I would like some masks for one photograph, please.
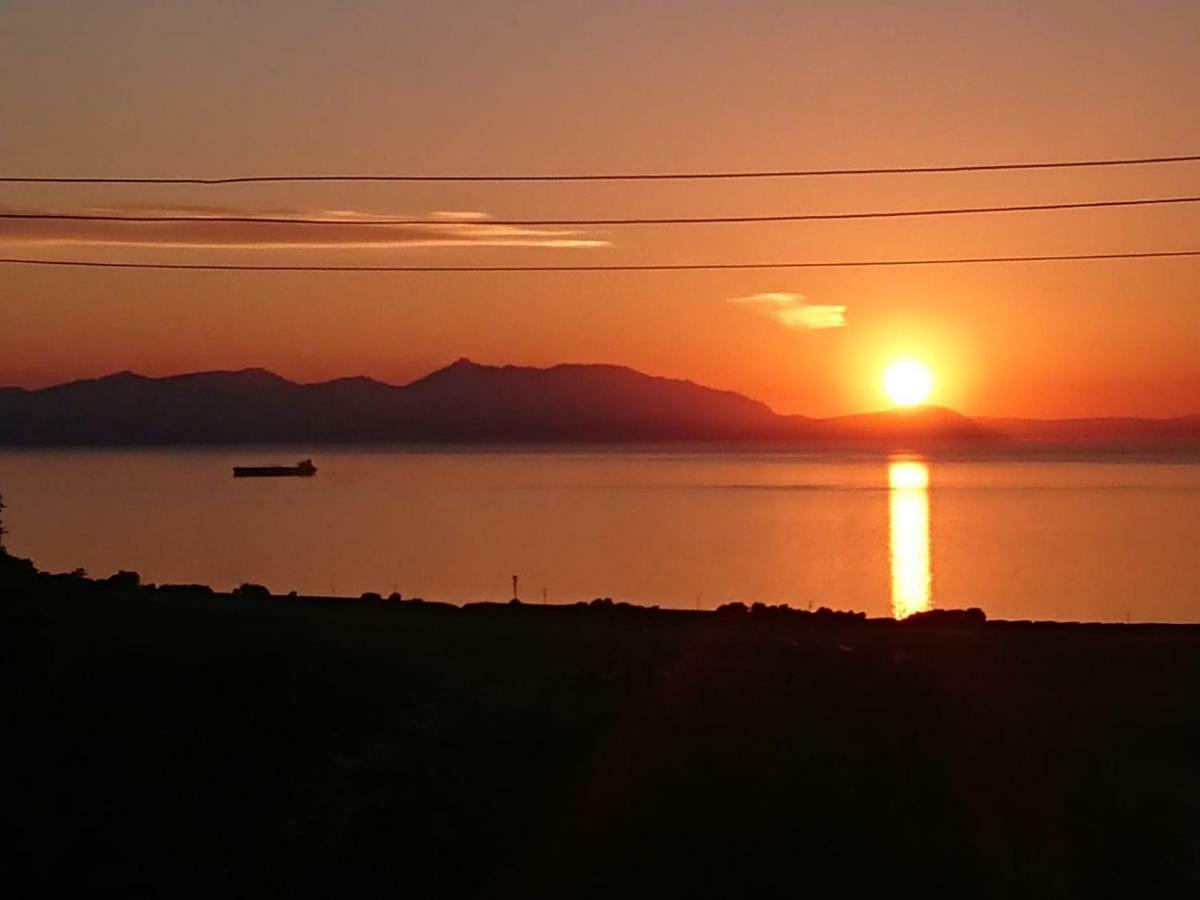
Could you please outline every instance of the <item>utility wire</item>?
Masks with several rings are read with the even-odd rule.
[[[568,174],[328,174],[258,175],[223,177],[116,177],[0,176],[0,183],[61,184],[147,184],[220,185],[281,182],[546,182],[706,180],[949,173],[1087,168],[1193,162],[1200,161],[1200,154],[1168,156],[954,165],[888,167],[636,173],[632,172]]]
[[[418,273],[591,272],[636,272],[746,270],[930,266],[976,264],[1148,259],[1200,257],[1200,249],[1192,250],[950,258],[935,258],[896,260],[794,261],[747,263],[585,264],[541,265],[475,265],[453,266],[431,265],[322,265],[165,263],[115,262],[18,258],[0,258],[0,264],[54,267],[206,271]]]
[[[591,218],[494,218],[471,220],[427,218],[334,219],[324,218],[240,215],[160,215],[0,212],[0,220],[50,220],[140,223],[222,223],[345,226],[607,226],[735,224],[929,217],[953,215],[1088,209],[1198,203],[1200,196],[1051,203],[835,213],[792,213],[772,215],[750,215],[675,217]]]

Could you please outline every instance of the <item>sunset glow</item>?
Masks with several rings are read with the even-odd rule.
[[[1172,15],[1143,15],[1133,3],[1065,35],[1055,5],[909,4],[523,4],[516,20],[498,4],[365,4],[350,17],[309,5],[265,0],[216,17],[203,5],[72,4],[72,26],[64,31],[60,3],[32,3],[0,32],[0,58],[23,77],[0,82],[6,128],[0,154],[5,174],[193,177],[296,174],[464,175],[755,172],[1170,156],[1200,147],[1197,4],[1172,4]],[[128,370],[153,376],[261,367],[300,383],[361,376],[403,385],[461,356],[498,366],[602,362],[742,393],[786,415],[836,416],[925,401],[974,417],[1191,416],[1200,390],[1194,303],[1200,256],[1081,262],[647,272],[205,272],[5,266],[0,277],[0,386],[36,388]],[[1181,197],[1191,192],[1197,168],[1179,164],[926,175],[567,182],[335,182],[215,184],[5,184],[3,206],[27,218],[0,219],[0,256],[133,263],[335,266],[568,266],[901,260],[1186,249],[1200,229],[1200,203],[838,220],[715,222],[704,226],[548,224],[594,220],[815,216]],[[881,395],[881,370],[901,355],[924,359],[935,376],[929,401]],[[180,70],[198,45],[213,48],[221,63]],[[133,68],[121,60],[142,59],[144,35],[154,34],[154,59]],[[299,53],[295,34],[320,42],[320,53]],[[58,54],[44,49],[69,34],[79,42]],[[804,59],[805,65],[761,68],[766,59]],[[318,224],[284,225],[262,219],[314,218]],[[920,34],[920,53],[898,35]],[[965,53],[963,35],[986,36]]]
[[[886,370],[883,377],[883,388],[890,401],[897,406],[912,406],[925,402],[931,393],[933,385],[932,373],[926,365],[919,361],[905,358],[891,363]]]
[[[1200,759],[1196,745],[1200,666],[1200,0],[740,2],[736,0],[93,2],[0,3],[0,364],[0,680],[11,685],[8,877],[71,896],[94,885],[322,898],[342,893],[715,896],[832,894],[1193,896],[1200,866]]]

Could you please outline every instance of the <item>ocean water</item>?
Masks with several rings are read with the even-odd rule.
[[[5,498],[9,549],[54,572],[82,567],[95,577],[130,568],[153,582],[201,582],[223,590],[250,581],[280,592],[355,595],[367,590],[458,602],[510,598],[514,574],[522,601],[560,603],[602,597],[667,607],[710,608],[732,601],[862,610],[873,616],[902,615],[925,608],[981,607],[993,618],[1200,622],[1200,456],[888,457],[771,452],[334,450],[305,448],[148,450],[0,450],[0,493]],[[320,469],[313,479],[232,479],[232,465],[295,461],[311,455]]]

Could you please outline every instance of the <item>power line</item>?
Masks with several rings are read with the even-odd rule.
[[[1090,209],[1198,203],[1200,196],[1178,197],[964,207],[837,213],[792,213],[773,215],[750,215],[675,217],[591,218],[495,218],[472,220],[428,218],[344,219],[299,217],[232,215],[152,215],[1,212],[0,220],[40,220],[142,223],[229,223],[295,225],[378,226],[609,226],[735,224],[929,217],[953,215]]]
[[[480,265],[448,266],[334,265],[151,263],[15,258],[0,258],[0,264],[55,267],[205,271],[413,273],[627,272],[746,270],[887,267],[1074,261],[1125,260],[1200,257],[1200,249],[1193,250],[951,258],[934,258],[899,260],[791,261],[752,263],[580,264],[546,265]]]
[[[1087,168],[1194,162],[1200,161],[1200,154],[1149,157],[927,166],[764,170],[636,173],[632,172],[570,174],[327,174],[257,175],[222,177],[75,177],[49,176],[0,176],[0,183],[61,184],[131,184],[224,185],[252,183],[298,182],[543,182],[708,180],[911,174],[925,174]]]

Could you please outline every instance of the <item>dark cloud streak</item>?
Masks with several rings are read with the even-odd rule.
[[[433,217],[446,220],[412,224],[370,224],[378,216],[343,210],[234,210],[208,206],[192,207],[152,207],[75,210],[79,214],[190,217],[193,221],[104,221],[43,218],[0,220],[0,243],[45,246],[103,246],[164,248],[257,249],[394,249],[432,247],[487,247],[586,248],[608,246],[609,242],[575,229],[533,228],[489,223],[484,214],[473,212],[438,213]],[[301,222],[202,221],[206,217],[242,216],[310,220]],[[49,216],[62,210],[2,208],[4,212]],[[342,227],[345,222],[355,222],[353,230]]]

